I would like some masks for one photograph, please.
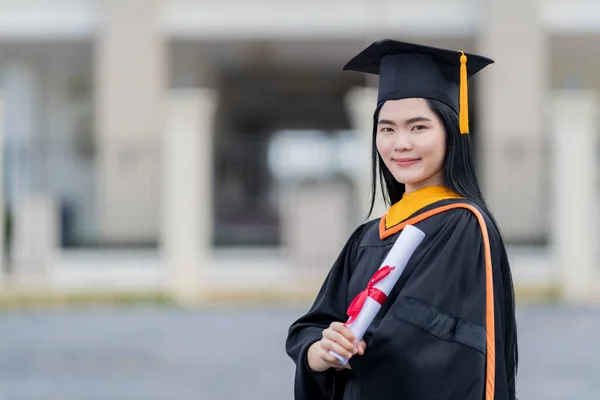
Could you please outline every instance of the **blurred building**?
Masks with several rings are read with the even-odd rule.
[[[482,184],[508,242],[515,245],[546,245],[551,231],[551,160],[548,155],[551,112],[549,101],[553,91],[568,88],[600,89],[600,12],[598,0],[345,0],[301,1],[99,0],[0,0],[0,85],[4,107],[4,190],[12,256],[31,258],[32,249],[59,246],[59,256],[49,256],[54,267],[77,264],[92,249],[160,249],[164,241],[179,242],[176,221],[166,233],[167,218],[189,215],[189,224],[205,227],[192,230],[200,253],[188,256],[211,270],[234,263],[249,263],[278,270],[281,263],[306,258],[305,263],[331,262],[351,229],[365,218],[369,199],[370,137],[374,80],[340,70],[343,63],[374,39],[386,37],[481,53],[498,61],[471,84],[472,123]],[[202,119],[201,139],[173,143],[173,149],[199,144],[188,155],[196,169],[187,169],[184,159],[167,155],[171,123],[175,115],[190,127]],[[184,97],[204,110],[200,114],[186,115]],[[178,206],[177,199],[188,188],[195,202]],[[115,258],[111,264],[118,270],[128,258]],[[203,211],[186,214],[194,204]],[[35,228],[38,221],[45,221],[46,230]]]

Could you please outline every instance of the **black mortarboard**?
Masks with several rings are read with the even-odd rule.
[[[459,115],[461,133],[468,133],[468,98],[467,79],[495,61],[485,57],[453,50],[442,49],[433,47],[385,39],[374,42],[353,58],[342,69],[379,75],[378,103],[388,100],[393,100],[416,97],[438,100],[453,108]]]

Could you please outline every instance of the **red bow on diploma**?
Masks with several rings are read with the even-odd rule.
[[[374,285],[386,277],[396,267],[391,267],[387,265],[378,270],[373,276],[365,289],[356,296],[348,308],[347,314],[350,318],[344,325],[349,325],[357,318],[368,296],[380,304],[383,305],[387,298],[386,294],[380,290],[374,287]]]

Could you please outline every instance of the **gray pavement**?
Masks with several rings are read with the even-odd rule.
[[[44,311],[3,312],[0,317],[0,400],[105,400],[135,400],[292,399],[293,365],[284,353],[284,342],[288,325],[303,312],[303,308],[217,308],[193,310],[142,307],[125,309],[107,309],[97,308]],[[521,356],[519,391],[521,399],[596,399],[600,390],[600,346],[597,341],[600,331],[600,309],[539,306],[522,306],[519,313]]]

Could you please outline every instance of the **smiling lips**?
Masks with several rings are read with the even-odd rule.
[[[393,162],[400,167],[406,167],[410,166],[414,164],[420,160],[420,158],[410,158],[404,157],[402,158],[395,158],[394,157]]]

